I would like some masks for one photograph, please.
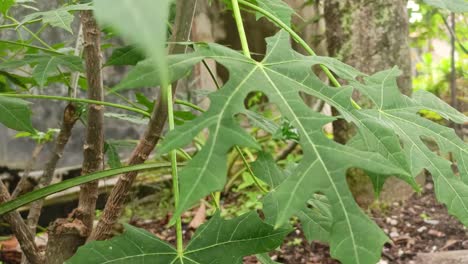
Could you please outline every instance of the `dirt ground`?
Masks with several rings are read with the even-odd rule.
[[[468,249],[468,230],[459,222],[455,218],[448,215],[447,210],[443,205],[437,203],[434,196],[434,187],[432,182],[428,180],[421,194],[414,194],[405,204],[395,203],[385,208],[374,209],[368,212],[373,219],[387,234],[393,242],[385,245],[380,264],[411,264],[418,253],[426,252],[435,252],[453,250]],[[280,248],[270,253],[273,260],[287,264],[335,264],[339,262],[330,258],[328,246],[322,243],[316,242],[309,244],[298,228],[296,231],[290,234]],[[176,240],[173,230],[165,227],[168,219],[154,220],[135,219],[132,224],[146,229],[163,239],[172,243]],[[0,260],[8,264],[14,264],[18,263],[20,255],[12,250],[6,250],[5,244],[0,253]],[[190,239],[194,231],[185,225],[184,230],[186,240]],[[243,263],[250,264],[258,263],[255,257],[246,257]]]
[[[381,264],[411,264],[418,253],[425,253],[452,250],[468,249],[468,230],[457,220],[453,217],[448,215],[447,209],[442,205],[436,202],[434,194],[434,187],[432,181],[428,179],[421,194],[414,194],[405,204],[395,203],[386,207],[368,211],[371,217],[385,232],[391,238],[392,242],[385,245],[382,255]],[[270,254],[274,260],[285,264],[335,264],[340,263],[330,257],[328,246],[322,243],[316,242],[309,244],[298,228],[296,231],[290,234],[281,248]],[[162,228],[163,223],[139,220],[133,224],[147,229],[164,239],[171,241],[176,240],[172,231]],[[258,263],[255,257],[246,257],[243,263],[250,264]],[[187,240],[194,231],[186,229]]]

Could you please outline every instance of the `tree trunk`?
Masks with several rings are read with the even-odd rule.
[[[335,57],[367,74],[371,74],[397,65],[403,72],[398,81],[398,86],[403,93],[408,95],[412,92],[410,51],[408,43],[408,18],[406,6],[407,0],[388,1],[384,0],[328,0],[323,2],[326,25],[327,47],[330,56]],[[372,202],[374,197],[370,180],[363,174],[358,175],[354,173],[348,177],[350,187],[361,205],[366,206]],[[344,144],[354,135],[353,127],[341,119],[333,123],[335,141]],[[385,184],[383,196],[388,192],[401,191],[402,186],[390,178],[392,184]],[[363,107],[372,107],[370,102],[356,93],[353,98]],[[413,192],[406,190],[404,196],[408,196]]]

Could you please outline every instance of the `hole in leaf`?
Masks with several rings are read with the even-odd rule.
[[[438,153],[440,153],[440,149],[436,141],[431,137],[424,136],[420,136],[421,142],[424,143],[427,148],[433,152]]]

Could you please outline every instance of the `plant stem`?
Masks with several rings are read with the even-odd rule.
[[[240,154],[240,156],[245,167],[251,176],[255,184],[263,193],[267,193],[268,192],[260,183],[252,170],[250,165],[242,152],[242,150],[237,146],[236,145],[236,149]]]
[[[262,14],[269,19],[274,23],[289,33],[293,39],[305,49],[309,54],[313,56],[317,56],[313,50],[294,30],[268,11],[261,8],[244,0],[238,0],[239,3],[252,9]],[[341,85],[335,77],[327,67],[323,65],[320,65],[321,69],[325,72],[331,83],[336,87],[341,87]],[[351,98],[351,102],[355,108],[360,109],[362,108]],[[237,0],[233,0],[233,2],[238,1]]]
[[[39,264],[43,262],[43,257],[40,253],[39,249],[35,243],[34,238],[34,234],[28,227],[21,216],[17,211],[15,211],[8,213],[4,214],[0,214],[10,225],[12,231],[14,235],[15,235],[26,258],[31,264]],[[8,190],[0,179],[0,204],[11,202],[11,198],[9,194]]]
[[[84,55],[86,67],[86,75],[88,86],[87,96],[91,100],[104,101],[104,91],[102,73],[102,63],[101,44],[100,39],[101,37],[100,30],[91,10],[81,11],[81,21],[83,34],[84,48]],[[83,153],[82,174],[87,174],[102,170],[104,152],[104,106],[96,104],[88,104],[88,115],[86,137]],[[94,181],[80,186],[78,213],[77,218],[81,220],[89,233],[85,235],[89,235],[93,227],[97,199],[99,194],[98,185],[98,181]]]
[[[49,45],[33,32],[23,24],[22,24],[14,18],[9,16],[5,17],[9,19],[12,21],[17,24],[21,25],[22,28],[26,31],[35,39],[39,42],[45,47],[48,49],[53,50],[55,50]]]
[[[44,146],[44,144],[36,141],[36,145],[32,152],[31,158],[26,165],[25,169],[24,169],[22,178],[21,179],[18,183],[11,195],[11,199],[14,199],[25,192],[31,185],[29,177],[30,171],[31,173],[32,168],[35,164],[38,156],[42,150]]]
[[[55,50],[41,47],[33,45],[23,43],[19,42],[10,41],[6,40],[0,40],[0,44],[1,43],[18,46],[40,50],[45,52],[59,55],[63,55],[64,54]]]
[[[100,240],[108,238],[112,235],[112,227],[117,221],[122,211],[125,200],[137,175],[137,172],[130,172],[120,176],[118,181],[109,196],[101,217],[88,240]],[[166,100],[160,100],[156,103],[151,116],[150,121],[143,135],[138,144],[133,151],[128,163],[132,165],[143,163],[148,157],[160,139],[167,119],[167,111],[168,107],[164,104]],[[176,14],[174,30],[172,37],[172,43],[188,41],[190,35],[192,20],[194,16],[195,7],[197,0],[179,0],[176,4]],[[170,54],[185,52],[186,46],[171,44],[168,49]],[[165,98],[160,89],[159,98]]]
[[[46,95],[41,95],[21,94],[0,93],[0,96],[19,98],[43,99],[50,100],[56,100],[74,102],[100,105],[107,106],[115,108],[123,109],[129,111],[141,114],[145,116],[146,117],[150,117],[151,115],[147,112],[141,109],[127,106],[119,104],[102,101],[101,101],[86,99],[67,97],[56,96]]]
[[[177,209],[178,204],[180,199],[179,186],[179,182],[177,166],[177,151],[173,149],[170,153],[170,156],[172,168],[172,173],[173,189],[175,208]],[[171,84],[162,89],[166,90],[165,94],[167,98],[161,99],[167,101],[168,120],[169,126],[169,132],[175,128],[174,119],[174,115],[172,93],[172,89]],[[176,220],[176,240],[177,240],[176,244],[178,256],[181,257],[183,256],[183,239],[181,218],[179,215]]]
[[[42,18],[38,18],[40,19],[36,19],[28,21],[24,23],[14,23],[10,24],[0,25],[0,29],[16,28],[17,27],[20,25],[23,25],[30,24],[42,21]]]
[[[204,112],[205,110],[198,106],[189,102],[181,100],[176,99],[174,102],[176,103],[174,104],[184,105],[189,107],[200,112]]]
[[[232,5],[233,7],[233,11],[238,31],[242,48],[243,52],[246,57],[251,58],[251,54],[250,53],[246,36],[243,24],[242,19],[238,2],[238,0],[231,0]]]

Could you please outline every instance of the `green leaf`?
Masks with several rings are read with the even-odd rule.
[[[275,229],[271,226],[262,222],[255,211],[230,220],[224,220],[217,214],[205,224],[200,227],[184,250],[183,256],[178,256],[176,250],[171,246],[145,230],[126,225],[126,231],[121,235],[106,241],[94,241],[79,248],[75,256],[68,260],[66,264],[83,263],[93,264],[104,263],[146,263],[165,264],[169,263],[180,264],[196,263],[229,264],[241,264],[244,256],[266,252],[274,249],[280,245],[285,237],[290,231],[289,229]]]
[[[62,28],[71,33],[73,33],[72,31],[71,24],[74,20],[74,16],[70,12],[74,11],[83,10],[92,10],[92,7],[88,4],[79,4],[75,5],[70,5],[61,7],[57,9],[41,12],[36,12],[28,15],[24,17],[24,19],[20,22],[23,24],[38,18],[42,18],[42,22],[45,24],[49,24],[54,27]]]
[[[309,241],[318,240],[324,242],[328,242],[331,228],[332,218],[329,202],[323,195],[314,195],[299,211],[296,216],[299,218],[304,234]],[[263,152],[259,152],[257,159],[252,165],[252,170],[257,177],[268,184],[275,192],[275,188],[281,184],[287,177],[278,167],[270,154]],[[264,207],[266,211],[272,211],[272,208],[276,207],[276,202],[267,199],[264,203]],[[266,221],[274,223],[274,219],[277,217],[274,213],[267,216]]]
[[[107,170],[85,175],[63,181],[59,183],[53,184],[43,188],[30,192],[15,199],[2,204],[0,204],[0,215],[10,212],[30,203],[37,200],[42,199],[52,194],[77,186],[93,181],[129,172],[146,170],[162,168],[170,168],[172,164],[168,163],[148,163],[122,167],[120,168]]]
[[[76,71],[83,72],[83,62],[81,58],[77,56],[68,55],[32,54],[27,54],[22,60],[12,61],[0,63],[0,69],[14,69],[28,64],[34,67],[32,75],[34,79],[40,87],[44,86],[47,82],[49,78],[62,73],[58,69],[60,66],[68,68],[71,71]]]
[[[2,0],[0,3],[0,12],[4,15],[6,15],[7,14],[9,9],[15,4],[15,0]]]
[[[447,9],[453,12],[458,13],[468,12],[468,1],[464,0],[425,0],[423,1],[429,5],[440,8]]]
[[[20,99],[2,96],[0,96],[0,122],[7,127],[19,131],[23,131],[35,134],[36,132],[32,125],[31,120],[31,111],[29,107],[29,102]]]
[[[247,110],[243,113],[252,121],[252,125],[258,127],[271,134],[275,134],[280,128],[276,123],[257,113],[250,110]]]
[[[436,112],[444,118],[452,121],[459,124],[463,124],[468,122],[468,117],[458,111],[452,107],[436,96],[432,93],[423,90],[419,90],[414,93],[412,97],[415,102],[420,105],[423,105],[425,109]]]
[[[150,113],[152,112],[155,104],[155,100],[152,100],[152,101],[142,93],[135,93],[136,101],[139,104],[147,108],[146,111]]]
[[[68,55],[64,55],[62,56],[40,56],[37,62],[38,63],[34,69],[32,74],[33,78],[37,81],[38,85],[41,87],[46,84],[48,78],[56,74],[60,73],[57,68],[61,66],[67,67],[70,71],[79,71],[79,72],[83,71],[83,65],[82,60],[80,57]]]
[[[175,123],[177,125],[181,125],[188,121],[195,119],[196,115],[189,111],[174,111]]]
[[[282,0],[245,0],[248,2],[259,7],[272,14],[284,23],[289,26],[291,25],[291,16],[295,13],[293,9],[286,3]],[[223,0],[227,8],[232,10],[232,4],[230,0]],[[265,16],[257,12],[255,13],[257,20]]]
[[[248,147],[255,146],[253,139],[236,123],[234,115],[245,111],[243,102],[248,94],[253,91],[259,91],[265,94],[297,131],[300,137],[299,143],[304,153],[304,157],[291,176],[287,178],[272,192],[264,200],[277,206],[265,211],[267,216],[274,216],[273,222],[277,228],[286,224],[291,216],[297,215],[316,192],[324,193],[330,203],[333,220],[330,235],[331,255],[345,263],[374,263],[379,259],[382,246],[388,239],[375,223],[368,218],[357,205],[347,185],[345,176],[348,169],[355,167],[378,173],[397,174],[409,181],[414,180],[407,170],[391,159],[393,153],[384,148],[383,154],[356,150],[348,146],[341,145],[327,138],[322,129],[324,125],[330,123],[334,118],[314,112],[303,101],[299,92],[311,94],[339,109],[345,117],[358,120],[370,141],[379,141],[381,138],[372,134],[378,124],[369,124],[367,128],[361,112],[353,107],[350,100],[353,91],[351,87],[333,88],[323,83],[311,70],[312,65],[322,64],[332,69],[335,73],[353,79],[361,74],[355,70],[333,59],[320,57],[306,57],[291,50],[288,34],[281,32],[273,38],[267,39],[268,50],[264,60],[259,62],[246,58],[237,52],[216,44],[196,45],[198,53],[215,60],[226,67],[230,72],[230,79],[221,90],[210,95],[211,104],[209,109],[194,120],[176,128],[167,135],[159,150],[163,153],[190,143],[193,138],[204,129],[209,130],[209,139],[205,145],[180,173],[181,199],[174,216],[177,216],[210,192],[221,190],[224,184],[226,175],[226,152],[235,145]],[[397,143],[392,150],[397,153],[402,152]],[[381,124],[379,130],[392,131]],[[398,141],[395,135],[392,139]]]
[[[111,169],[118,168],[122,167],[122,165],[118,152],[117,148],[113,144],[109,142],[105,142],[104,151],[107,156],[108,160],[108,165],[109,165]]]
[[[169,85],[169,80],[167,71],[166,52],[165,46],[166,42],[166,33],[167,29],[166,24],[168,20],[169,8],[171,0],[160,0],[156,1],[150,0],[141,0],[137,1],[129,0],[95,0],[94,3],[95,16],[100,23],[104,25],[108,25],[115,29],[125,40],[130,41],[143,51],[151,61],[151,65],[156,65],[160,70],[159,77],[164,85]]]
[[[254,1],[258,3],[256,5],[272,14],[279,19],[284,23],[289,26],[291,26],[291,18],[294,13],[295,13],[293,9],[287,4],[282,0],[256,0]],[[256,18],[258,19],[264,16],[260,13],[256,13]]]
[[[144,60],[139,62],[117,86],[112,89],[112,91],[116,91],[146,87],[152,87],[160,85],[161,83],[160,77],[163,72],[161,66],[155,65],[152,60]],[[169,70],[169,83],[182,78],[191,72],[191,67],[196,63],[200,62],[202,58],[199,54],[193,53],[185,54],[173,55],[168,57],[168,67],[164,65],[164,68]]]
[[[110,57],[104,66],[111,66],[130,65],[134,65],[145,58],[143,54],[136,47],[129,45],[127,46],[115,49]]]
[[[417,114],[422,110],[436,111],[440,115],[458,122],[468,122],[468,117],[458,114],[446,104],[430,95],[417,92],[413,98],[406,97],[399,92],[395,79],[401,73],[395,68],[390,70],[384,71],[365,78],[366,85],[350,80],[352,86],[357,88],[371,100],[376,106],[372,109],[366,109],[363,113],[367,119],[386,126],[397,134],[403,144],[405,155],[409,160],[410,168],[413,175],[417,175],[422,169],[427,169],[434,179],[436,196],[439,201],[447,205],[448,211],[459,219],[463,224],[468,225],[468,165],[468,145],[459,138],[452,129],[438,124],[424,118]],[[427,147],[422,138],[432,139],[437,143],[441,153],[451,153],[457,165],[460,177],[456,176],[451,167],[452,163],[433,152]],[[370,150],[382,147],[369,145]]]

